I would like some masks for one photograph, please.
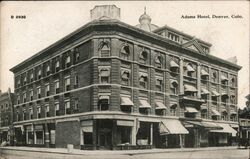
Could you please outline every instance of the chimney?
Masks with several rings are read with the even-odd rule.
[[[91,17],[92,22],[94,20],[100,20],[113,19],[120,20],[120,8],[119,8],[114,5],[98,5],[96,6],[90,11]]]

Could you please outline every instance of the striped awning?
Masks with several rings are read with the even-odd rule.
[[[134,104],[129,97],[121,97],[121,106],[134,106]]]
[[[237,132],[236,130],[232,128],[229,124],[221,123],[217,123],[219,126],[223,128],[224,129],[218,130],[210,130],[210,132],[224,133],[228,133],[233,135],[231,136],[236,136]]]
[[[163,102],[159,101],[156,101],[156,108],[154,109],[167,109],[165,105],[164,106]]]
[[[175,120],[171,119],[169,120],[162,120],[159,126],[160,135],[176,134],[187,134],[189,133],[187,129],[183,126],[179,120]]]

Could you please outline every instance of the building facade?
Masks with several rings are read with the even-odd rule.
[[[159,27],[151,23],[151,19],[145,12],[139,19],[140,24],[135,27],[119,21],[120,9],[113,5],[111,6],[97,6],[91,11],[92,21],[64,38],[19,64],[10,70],[14,73],[16,98],[14,109],[14,122],[17,145],[56,147],[65,147],[71,143],[75,148],[88,149],[130,149],[160,147],[194,147],[230,145],[236,135],[238,126],[237,121],[237,92],[238,72],[241,67],[235,64],[211,55],[209,51],[211,44],[192,37],[167,26]]]
[[[0,90],[0,143],[5,142],[3,141],[12,142],[13,140],[14,135],[12,130],[13,116],[13,107],[14,95],[9,88],[7,92],[1,92]]]

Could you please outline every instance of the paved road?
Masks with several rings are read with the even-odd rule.
[[[98,151],[94,151],[97,153],[85,154],[57,154],[45,152],[39,152],[17,151],[6,151],[1,153],[1,155],[0,159],[100,159],[153,159],[249,159],[249,150],[247,149],[234,149],[232,150],[208,150],[202,151],[180,152],[168,152],[140,154],[118,154],[120,153],[108,154],[103,155]]]

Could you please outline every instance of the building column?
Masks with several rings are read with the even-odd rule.
[[[179,69],[180,73],[179,78],[179,90],[180,94],[179,92],[180,96],[182,94],[184,94],[184,90],[183,79],[184,70],[183,69],[183,58],[180,58]]]
[[[93,143],[93,150],[96,150],[97,148],[97,131],[98,133],[97,126],[97,120],[93,120],[93,131],[92,135]]]
[[[184,147],[185,135],[183,134],[179,134],[180,146],[180,148],[183,148]]]
[[[117,127],[116,120],[113,120],[112,123],[112,149],[114,150],[117,145],[117,140],[116,142],[117,138]]]
[[[132,128],[131,129],[131,145],[136,145],[136,141],[137,127],[137,120],[134,120],[134,124]]]
[[[197,90],[198,90],[197,94],[197,98],[201,98],[201,65],[202,64],[198,63],[197,68]]]
[[[150,126],[150,145],[153,145],[153,123],[151,123]]]
[[[50,141],[49,136],[48,125],[49,124],[45,123],[45,128],[44,126],[45,132],[45,147],[49,147]]]

